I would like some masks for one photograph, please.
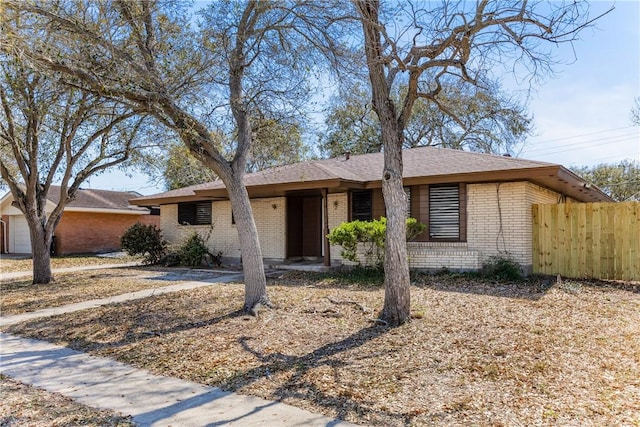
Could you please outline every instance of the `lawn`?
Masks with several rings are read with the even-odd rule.
[[[180,283],[180,278],[167,269],[153,268],[113,268],[111,269],[100,269],[56,274],[54,281],[48,284],[33,285],[30,278],[5,280],[0,282],[0,312],[4,315],[9,315],[21,313],[94,299],[118,295],[145,289],[162,287]]]
[[[91,255],[85,256],[73,256],[51,257],[51,265],[52,269],[75,267],[91,265],[112,264],[117,264],[133,262],[140,262],[139,258],[127,256],[115,257],[107,257]],[[3,273],[28,271],[32,271],[32,258],[20,259],[15,259],[4,257],[0,257],[0,272]]]
[[[376,310],[382,305],[384,291],[381,287],[319,275],[290,273],[270,282],[268,293],[278,309],[262,311],[256,319],[234,311],[244,303],[241,284],[221,284],[39,320],[4,328],[7,332],[43,339],[147,369],[159,374],[170,375],[243,393],[273,399],[360,424],[379,426],[433,425],[640,425],[640,292],[638,286],[595,282],[532,280],[520,283],[496,283],[466,276],[415,276],[412,288],[413,321],[396,329],[374,323]]]

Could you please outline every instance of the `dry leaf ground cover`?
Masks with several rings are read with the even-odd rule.
[[[115,264],[133,262],[140,262],[139,258],[127,256],[111,257],[87,256],[66,256],[64,257],[55,257],[51,258],[51,265],[52,269],[76,267],[91,265],[111,264]],[[17,258],[2,256],[0,259],[0,273],[5,273],[23,271],[32,271],[32,258]]]
[[[47,426],[54,427],[90,426],[113,427],[127,427],[136,425],[128,419],[117,415],[112,412],[88,407],[77,403],[71,399],[55,393],[50,393],[43,390],[27,386],[6,377],[0,375],[0,388],[2,392],[2,399],[0,399],[0,427],[36,427]]]
[[[118,295],[139,290],[166,286],[181,282],[180,278],[161,269],[137,268],[114,268],[55,274],[55,280],[49,284],[33,285],[30,278],[14,279],[0,281],[0,313],[7,315],[22,313],[84,301]]]
[[[232,311],[242,306],[243,292],[241,284],[222,284],[25,323],[5,329],[9,332],[52,341],[149,370],[268,399],[280,400],[306,409],[358,423],[377,426],[452,425],[640,425],[640,294],[637,286],[579,282],[556,283],[537,280],[520,283],[491,283],[464,276],[415,276],[412,291],[413,321],[394,329],[373,323],[374,309],[381,306],[384,292],[379,286],[366,286],[326,276],[287,274],[269,285],[269,294],[279,309],[261,312],[257,319]]]

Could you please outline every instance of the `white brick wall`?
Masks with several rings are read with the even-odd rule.
[[[348,220],[348,198],[347,193],[328,194],[328,214],[329,220],[328,222],[330,231],[344,222]],[[331,246],[330,249],[332,264],[341,263],[342,259],[340,255],[342,248],[339,246]]]

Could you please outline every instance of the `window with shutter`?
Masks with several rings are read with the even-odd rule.
[[[363,191],[353,191],[351,194],[351,220],[371,221],[373,217],[372,210],[372,190],[365,190]]]
[[[212,222],[212,202],[192,202],[190,203],[178,203],[178,223],[182,225],[210,225]]]
[[[439,240],[459,240],[460,236],[460,208],[459,185],[439,185],[437,186],[430,186],[429,191],[429,233],[430,239]]]

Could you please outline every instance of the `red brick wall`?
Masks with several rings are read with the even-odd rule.
[[[115,251],[120,250],[120,238],[126,229],[137,222],[141,222],[145,224],[153,224],[159,226],[161,216],[78,212],[70,212],[66,211],[63,215],[55,231],[57,255],[80,253],[95,253]]]

